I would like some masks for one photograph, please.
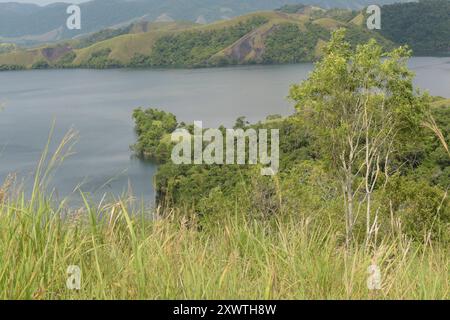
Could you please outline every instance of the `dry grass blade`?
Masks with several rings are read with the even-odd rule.
[[[15,179],[16,178],[12,175],[8,175],[4,182],[3,181],[3,185],[0,186],[0,204],[4,202],[6,200],[8,192],[13,184]]]
[[[437,124],[433,116],[431,114],[428,116],[428,120],[423,123],[424,127],[425,127],[431,130],[436,136],[439,140],[449,156],[450,158],[450,150],[448,144],[445,139],[443,133]]]

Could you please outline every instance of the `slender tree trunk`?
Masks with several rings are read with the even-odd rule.
[[[347,248],[349,248],[353,239],[354,212],[354,197],[352,187],[353,183],[351,175],[351,172],[347,172],[347,174],[345,186],[345,190],[346,212],[346,242]]]

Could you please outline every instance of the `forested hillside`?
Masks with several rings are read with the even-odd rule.
[[[383,6],[382,11],[382,25],[381,34],[387,38],[399,44],[408,44],[414,51],[416,55],[450,54],[450,0],[423,0],[416,3],[396,4]]]
[[[374,37],[387,48],[393,44],[375,32],[368,31],[365,27],[356,25],[351,20],[353,15],[336,14],[335,10],[326,11],[318,8],[306,7],[310,9],[294,13],[287,13],[283,11],[256,13],[204,26],[183,22],[147,23],[138,23],[117,31],[107,30],[84,38],[49,46],[25,50],[15,50],[0,56],[0,70],[35,68],[71,68],[76,67],[99,68],[124,67],[198,67],[261,63],[291,63],[316,60],[320,57],[323,44],[329,39],[331,31],[339,27],[347,27],[351,43],[355,45]]]

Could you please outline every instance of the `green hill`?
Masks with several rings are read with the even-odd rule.
[[[106,28],[115,28],[140,21],[186,21],[208,23],[224,19],[237,17],[249,13],[268,10],[273,10],[289,3],[299,2],[327,8],[336,8],[361,9],[370,4],[374,0],[236,0],[101,0],[84,1],[79,4],[82,14],[83,27],[79,30],[70,30],[66,28],[67,15],[66,11],[68,4],[63,2],[56,2],[46,6],[39,6],[34,4],[16,3],[3,0],[0,3],[0,41],[14,43],[28,46],[71,39],[99,31]],[[406,0],[377,0],[378,4],[392,3]],[[22,0],[19,2],[32,2]]]
[[[399,44],[408,44],[413,50],[416,55],[450,55],[450,0],[429,0],[423,1],[400,4],[387,5],[382,7],[382,28],[380,32],[383,36]]]
[[[354,15],[338,15],[335,10],[326,11],[321,9],[319,14],[314,10],[305,10],[295,13],[288,13],[281,11],[260,12],[206,25],[202,25],[185,22],[138,23],[120,30],[107,30],[79,39],[31,49],[16,50],[0,55],[0,69],[45,68],[75,68],[79,67],[92,68],[127,67],[194,67],[262,63],[294,63],[304,61],[312,61],[320,57],[322,44],[328,40],[331,31],[340,27],[347,27],[350,41],[354,44],[365,41],[373,36],[388,48],[392,43],[376,33],[355,24],[351,21]]]

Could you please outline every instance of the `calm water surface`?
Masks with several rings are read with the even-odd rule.
[[[135,140],[131,116],[132,110],[138,107],[154,107],[173,112],[180,121],[191,122],[195,120],[203,120],[204,126],[215,127],[221,125],[231,126],[237,117],[245,116],[251,121],[258,121],[271,114],[286,115],[293,112],[293,107],[286,99],[290,84],[304,80],[313,67],[311,63],[282,66],[261,66],[191,70],[55,70],[9,72],[0,72],[0,101],[4,105],[0,115],[0,183],[10,173],[16,173],[26,185],[30,185],[35,167],[47,141],[51,126],[55,121],[52,149],[71,127],[78,132],[78,140],[71,155],[55,173],[52,184],[60,197],[71,196],[76,202],[78,191],[73,192],[78,185],[85,192],[89,192],[95,200],[106,194],[118,196],[131,188],[134,194],[148,204],[152,203],[154,196],[152,181],[156,168],[153,164],[141,161],[133,157],[129,147]],[[417,73],[416,85],[428,90],[431,94],[450,97],[450,58],[413,58],[409,66]]]

